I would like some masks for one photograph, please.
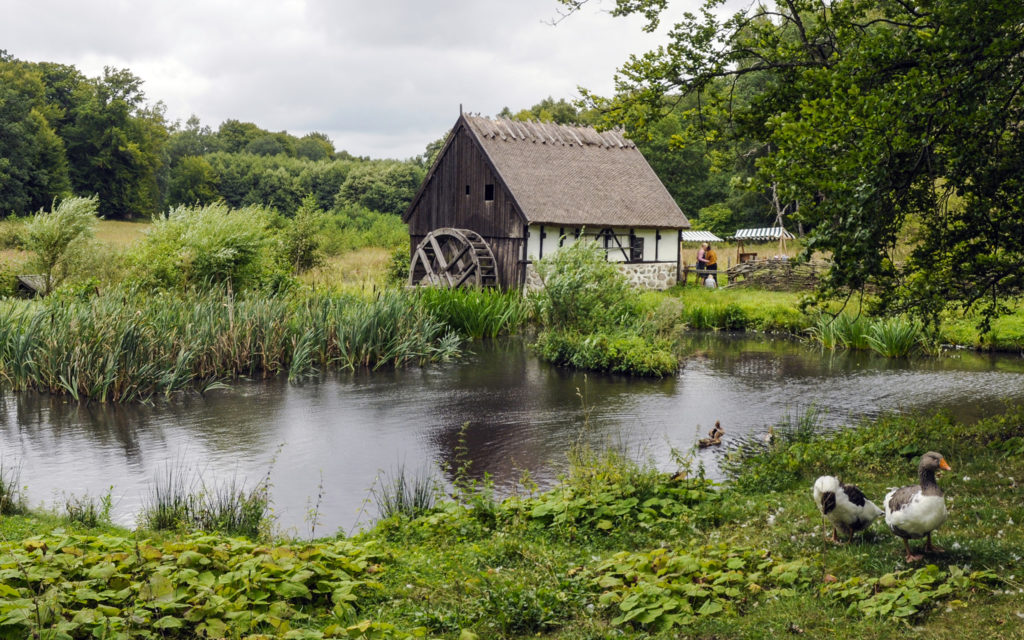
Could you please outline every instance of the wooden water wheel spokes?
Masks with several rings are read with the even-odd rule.
[[[420,242],[413,254],[410,269],[410,285],[426,285],[453,288],[468,285],[479,287],[498,286],[498,281],[496,260],[487,242],[477,233],[468,229],[440,228],[432,231]]]

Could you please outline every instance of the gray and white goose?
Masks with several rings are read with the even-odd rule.
[[[852,542],[853,534],[866,528],[884,512],[865,496],[857,486],[843,483],[833,476],[820,476],[813,485],[813,496],[819,511],[833,524],[832,541],[838,543],[837,530],[842,531]]]
[[[950,466],[941,454],[936,452],[927,452],[921,458],[918,469],[919,484],[891,490],[885,497],[885,521],[893,533],[903,539],[906,551],[906,562],[913,562],[922,559],[923,555],[910,553],[909,539],[927,538],[923,551],[927,553],[943,551],[932,544],[931,533],[944,523],[948,516],[943,492],[936,482],[935,474],[938,469],[951,470]]]

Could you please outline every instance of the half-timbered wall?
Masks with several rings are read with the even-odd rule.
[[[674,229],[641,229],[618,228],[612,229],[614,236],[603,232],[599,229],[534,224],[529,226],[527,241],[526,259],[536,260],[550,255],[561,247],[571,246],[577,240],[577,236],[598,242],[601,247],[606,248],[608,260],[616,262],[676,263],[678,259],[678,231]],[[630,243],[631,237],[641,239],[643,247],[639,260],[634,259]]]

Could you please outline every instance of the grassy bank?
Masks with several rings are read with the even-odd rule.
[[[460,638],[763,638],[774,634],[821,638],[1024,638],[1022,615],[1024,516],[1024,410],[1014,408],[1006,414],[968,426],[940,417],[891,417],[832,435],[819,433],[810,418],[777,430],[773,445],[733,451],[731,483],[715,489],[692,467],[687,479],[668,475],[610,452],[573,451],[571,472],[551,492],[535,493],[525,484],[518,495],[497,504],[483,485],[457,481],[455,498],[443,499],[414,518],[398,514],[349,539],[270,543],[196,533],[159,538],[141,531],[99,535],[63,527],[33,536],[30,516],[3,518],[0,558],[5,598],[0,602],[0,637],[24,637],[41,630],[41,637],[239,637]],[[809,495],[812,479],[822,472],[837,473],[879,501],[887,486],[913,483],[919,452],[940,450],[954,467],[940,479],[952,515],[934,539],[948,551],[906,567],[900,542],[878,523],[851,544],[823,544],[823,525]]]

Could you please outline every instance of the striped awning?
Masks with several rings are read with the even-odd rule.
[[[723,239],[708,231],[698,230],[694,231],[681,231],[681,240],[684,242],[722,242]]]
[[[739,241],[752,241],[752,242],[777,240],[781,237],[787,239],[794,239],[795,236],[781,227],[770,227],[768,228],[756,228],[738,229],[731,239]]]

